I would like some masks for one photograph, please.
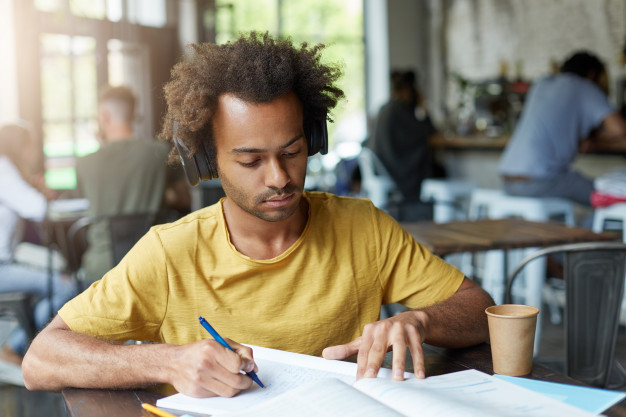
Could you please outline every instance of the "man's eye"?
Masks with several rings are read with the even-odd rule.
[[[254,160],[256,161],[248,162],[239,162],[239,164],[245,167],[251,167],[255,166],[258,162],[258,160]]]
[[[296,150],[298,151],[290,152],[286,152],[282,154],[286,157],[293,157],[299,154],[300,152],[300,150]]]

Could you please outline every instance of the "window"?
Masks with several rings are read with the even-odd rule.
[[[114,22],[120,22],[125,15],[128,22],[153,27],[161,27],[165,26],[167,21],[166,10],[166,0],[68,0],[35,0],[35,5],[37,9],[43,12],[63,12],[65,7],[69,6],[69,11],[73,16],[91,19],[108,20]]]
[[[76,185],[75,158],[97,151],[99,147],[97,136],[97,90],[104,84],[129,86],[135,92],[137,99],[135,135],[146,137],[154,136],[153,115],[153,104],[150,63],[151,53],[159,57],[159,51],[154,52],[155,37],[169,38],[173,29],[167,27],[166,0],[34,0],[37,16],[42,22],[42,31],[39,35],[39,76],[41,83],[41,115],[47,186],[57,189],[73,189]],[[156,32],[167,31],[165,35]],[[102,37],[96,34],[109,34]]]
[[[96,128],[96,107],[97,89],[95,48],[96,42],[93,37],[79,36],[71,36],[60,34],[42,34],[40,38],[41,48],[41,81],[44,151],[46,158],[46,180],[50,187],[60,189],[74,188],[76,184],[75,174],[73,169],[75,156],[81,156],[95,151],[99,146],[95,138]]]
[[[322,56],[326,62],[339,63],[345,74],[338,83],[347,96],[332,113],[335,123],[329,125],[329,140],[331,149],[336,142],[345,139],[337,136],[350,129],[338,129],[344,123],[351,123],[355,120],[362,125],[355,129],[365,136],[365,69],[362,0],[348,0],[339,2],[334,0],[320,0],[313,2],[270,0],[216,0],[216,43],[222,43],[235,39],[240,33],[253,30],[268,31],[275,36],[291,37],[295,42],[324,43],[328,45]]]

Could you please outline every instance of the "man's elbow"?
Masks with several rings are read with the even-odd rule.
[[[22,373],[25,387],[29,390],[34,391],[52,391],[57,392],[64,388],[55,384],[55,379],[59,370],[58,364],[53,363],[48,357],[49,353],[49,347],[41,338],[41,332],[32,342],[22,361]]]
[[[40,370],[38,365],[41,361],[37,357],[36,353],[33,353],[30,348],[24,357],[22,364],[22,371],[24,382],[25,387],[29,390],[33,391],[44,389],[40,386],[42,373]]]

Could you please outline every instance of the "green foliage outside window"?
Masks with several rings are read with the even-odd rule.
[[[346,94],[346,99],[337,106],[332,115],[335,123],[329,126],[329,139],[331,148],[335,140],[333,133],[337,125],[346,117],[365,112],[365,69],[362,0],[348,0],[342,1],[328,0],[216,0],[216,42],[220,44],[236,38],[239,34],[254,30],[266,31],[275,36],[289,37],[296,43],[324,43],[328,46],[323,53],[323,61],[339,64],[345,75],[339,80],[339,84]]]

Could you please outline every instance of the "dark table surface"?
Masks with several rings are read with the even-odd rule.
[[[100,390],[67,388],[62,393],[70,416],[75,417],[135,417],[148,415],[141,407],[142,402],[155,404],[157,399],[170,394],[157,388],[153,389],[117,390]],[[424,345],[426,372],[427,376],[439,375],[469,369],[476,369],[493,375],[490,346],[484,344],[475,347],[463,349],[443,349]],[[535,364],[530,378],[575,385],[585,385],[577,381],[540,365]],[[626,399],[602,413],[609,417],[626,416]],[[384,365],[390,367],[389,354]],[[407,365],[408,370],[413,370],[409,361]],[[202,414],[186,413],[195,416],[203,416]]]
[[[456,221],[445,223],[438,223],[427,221],[408,223],[402,223],[402,227],[406,230],[421,244],[437,255],[441,256],[463,252],[479,252],[496,249],[503,250],[522,248],[541,247],[570,243],[598,241],[617,240],[616,235],[609,233],[595,233],[587,229],[569,226],[556,222],[534,222],[516,218],[500,219],[501,220],[484,219],[472,221]]]

